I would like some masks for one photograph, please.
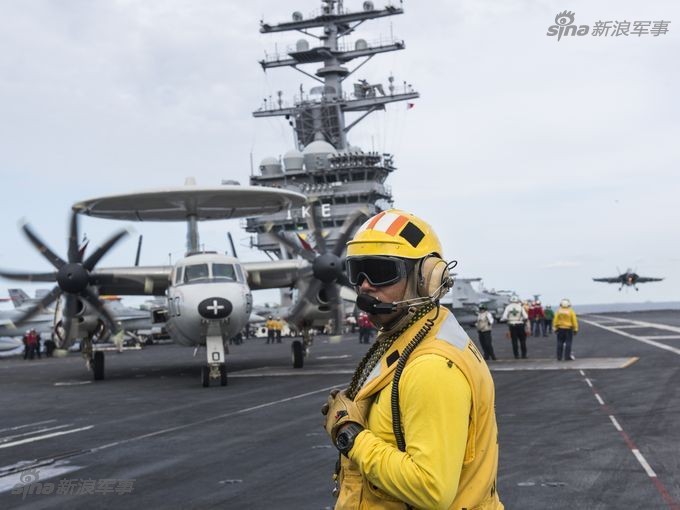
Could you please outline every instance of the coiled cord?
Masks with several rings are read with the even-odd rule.
[[[399,381],[406,363],[412,352],[427,335],[434,326],[435,322],[439,315],[440,310],[439,303],[435,302],[435,308],[436,312],[433,318],[429,318],[404,349],[398,360],[393,379],[391,395],[392,426],[398,449],[404,453],[406,446],[405,440],[401,426],[401,422],[399,400]]]

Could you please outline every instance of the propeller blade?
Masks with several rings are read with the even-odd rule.
[[[38,273],[16,272],[12,272],[8,271],[0,270],[0,276],[8,279],[15,280],[33,282],[52,282],[56,281],[56,272],[46,273]]]
[[[113,317],[105,306],[91,288],[87,287],[81,294],[81,298],[85,300],[98,314],[104,321],[111,332],[117,331],[116,323]]]
[[[141,252],[143,236],[139,234],[137,250],[135,260],[135,266],[139,266]]]
[[[58,348],[65,349],[70,346],[71,342],[77,335],[77,323],[70,317],[64,315],[61,321],[61,327],[64,333],[62,338],[59,334],[55,334],[60,341]]]
[[[128,234],[128,230],[121,230],[113,235],[91,255],[87,258],[83,264],[83,266],[86,270],[91,271],[105,254],[121,239]]]
[[[336,280],[338,284],[348,288],[354,291],[356,290],[354,285],[352,285],[348,279],[348,278],[343,269],[343,272],[338,276],[337,280]],[[343,268],[345,267],[344,264],[344,259],[343,262]]]
[[[75,296],[70,294],[66,294],[65,298],[65,302],[63,310],[63,317],[67,317],[71,320],[77,313],[79,308],[78,303],[78,298]]]
[[[67,263],[58,256],[49,248],[45,244],[31,229],[28,223],[27,223],[22,226],[23,232],[34,246],[55,268],[60,269]]]
[[[238,257],[233,240],[232,236],[230,232],[227,232],[227,234],[233,257],[238,258]]]
[[[316,279],[312,279],[312,280],[304,291],[300,293],[296,302],[288,315],[289,320],[296,324],[302,323],[300,315],[306,305],[311,303],[322,287],[322,282]]]
[[[39,313],[40,311],[48,306],[56,300],[59,296],[61,292],[60,286],[56,286],[37,303],[32,306],[14,321],[17,324],[22,324]]]
[[[79,248],[79,237],[78,216],[73,210],[71,214],[70,225],[68,247],[68,259],[69,263],[77,263],[82,262],[81,258],[81,254]]]
[[[77,322],[73,320],[79,309],[77,297],[71,294],[65,294],[65,299],[61,321],[61,327],[64,333],[63,338],[58,335],[60,334],[55,335],[60,339],[60,348],[66,348],[70,346],[73,340],[77,335],[78,332],[77,327]]]
[[[355,226],[362,220],[368,217],[368,210],[362,207],[358,209],[348,217],[342,225],[340,234],[334,247],[333,252],[336,256],[341,256],[350,237],[354,232]]]
[[[302,280],[307,281],[314,277],[314,273],[313,268],[311,265],[306,265],[306,266],[298,270],[298,279]]]
[[[345,318],[344,309],[338,286],[334,284],[329,284],[324,287],[326,294],[333,309],[334,315],[334,328],[331,334],[334,335],[342,335],[342,328]]]
[[[269,233],[274,236],[291,251],[294,255],[298,255],[309,262],[313,262],[316,257],[313,253],[303,249],[292,241],[286,236],[281,232],[275,232],[273,231]]]
[[[317,251],[324,254],[327,250],[325,240],[322,234],[321,225],[322,225],[321,221],[318,216],[316,210],[315,203],[311,203],[309,208],[312,227],[314,234]]]

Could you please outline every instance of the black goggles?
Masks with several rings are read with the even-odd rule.
[[[370,256],[368,257],[353,257],[346,259],[346,269],[349,282],[354,286],[360,286],[365,278],[373,287],[379,287],[393,284],[406,277],[413,267],[414,261],[409,260],[396,257],[384,256]]]

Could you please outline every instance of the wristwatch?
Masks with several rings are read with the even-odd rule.
[[[335,443],[336,448],[344,455],[347,456],[349,452],[352,448],[356,437],[365,428],[355,422],[351,422],[341,428],[341,429],[336,436]]]

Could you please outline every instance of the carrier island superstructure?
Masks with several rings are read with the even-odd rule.
[[[391,207],[393,202],[390,188],[384,183],[395,168],[392,154],[364,150],[348,141],[351,129],[373,112],[384,110],[389,103],[415,100],[420,95],[404,81],[397,85],[393,76],[387,77],[387,83],[373,83],[361,77],[362,66],[377,54],[405,49],[404,41],[392,38],[373,42],[359,38],[350,42],[349,38],[359,26],[370,20],[404,13],[401,5],[388,4],[380,8],[365,0],[358,11],[346,9],[341,0],[322,0],[320,10],[307,16],[297,11],[292,13],[292,20],[274,25],[261,20],[260,33],[296,31],[306,35],[284,54],[266,55],[260,63],[264,71],[282,67],[293,68],[318,83],[307,91],[301,86],[292,104],[287,104],[281,91],[273,98],[265,99],[261,107],[252,114],[256,117],[284,117],[293,129],[295,146],[282,157],[266,157],[250,178],[251,184],[284,188],[302,192],[308,196],[310,205],[298,209],[246,220],[246,231],[253,233],[251,244],[275,258],[287,258],[286,249],[271,232],[285,232],[304,241],[310,240],[311,225],[309,208],[314,206],[327,247],[334,245],[344,221],[359,208],[364,208],[371,215]]]

